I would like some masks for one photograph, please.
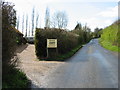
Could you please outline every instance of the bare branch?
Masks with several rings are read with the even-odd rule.
[[[52,22],[51,23],[53,24],[50,24],[54,27],[57,27],[61,29],[64,28],[68,27],[67,26],[68,20],[67,16],[65,12],[62,12],[58,11],[60,12],[55,12],[53,18],[52,17]]]
[[[45,26],[46,28],[50,28],[50,12],[48,7],[46,8],[45,19]]]

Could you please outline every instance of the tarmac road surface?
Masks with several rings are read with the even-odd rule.
[[[93,39],[81,49],[73,56],[63,64],[58,67],[51,73],[47,76],[45,77],[43,81],[39,81],[42,82],[38,87],[47,88],[118,88],[118,57],[117,53],[113,53],[113,52],[107,50],[100,46],[97,39]]]

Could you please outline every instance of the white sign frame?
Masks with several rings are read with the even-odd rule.
[[[57,48],[57,39],[47,39],[47,48]]]

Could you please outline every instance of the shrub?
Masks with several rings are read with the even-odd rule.
[[[36,29],[35,38],[35,44],[36,54],[38,58],[42,58],[47,56],[47,51],[46,53],[47,49],[46,51],[47,47],[46,49],[47,45],[47,39],[57,39],[57,43],[58,47],[57,50],[58,48],[58,54],[64,54],[68,52],[77,46],[78,46],[78,36],[74,36],[76,35],[70,32],[64,31],[66,30],[53,28],[51,29]]]
[[[17,43],[16,42],[16,32],[9,26],[10,27],[1,28],[3,29],[2,34],[2,47],[3,45],[2,50],[2,59],[4,62],[11,59],[14,54],[14,51],[15,53]]]
[[[13,6],[11,3],[6,2],[2,2],[2,23],[3,21],[2,26],[2,86],[3,84],[2,88],[11,88],[26,87],[27,85],[28,80],[25,75],[25,74],[22,73],[22,72],[15,68],[15,63],[11,63],[11,59],[14,55],[17,45],[16,41],[16,37],[18,37],[19,39],[18,33],[15,28],[16,22],[16,15],[15,11],[16,12],[13,8],[14,4]]]
[[[11,65],[7,67],[8,69],[8,74],[4,75],[2,84],[3,84],[2,88],[3,86],[3,89],[8,88],[25,88],[29,85],[28,84],[29,81],[24,73],[18,69],[14,68],[15,67]]]
[[[80,44],[84,44],[88,42],[92,39],[92,34],[91,30],[88,26],[84,25],[86,26],[83,26],[79,23],[78,23],[75,28],[75,29],[70,32],[72,32],[78,35],[79,37],[79,42]]]

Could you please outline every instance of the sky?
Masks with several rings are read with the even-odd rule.
[[[15,7],[14,7],[17,12],[17,17],[19,16],[21,24],[20,22],[20,26],[19,29],[21,32],[22,19],[23,13],[25,16],[28,15],[30,27],[29,25],[28,28],[31,28],[31,17],[32,8],[35,7],[35,12],[39,14],[39,22],[38,27],[43,28],[44,28],[45,22],[44,23],[45,17],[45,13],[46,7],[48,7],[50,11],[50,17],[52,17],[54,13],[54,12],[59,11],[65,11],[67,14],[69,23],[68,21],[68,24],[67,29],[72,30],[74,29],[77,23],[78,22],[82,24],[83,25],[87,24],[86,25],[91,28],[91,29],[93,32],[96,27],[100,28],[104,28],[110,25],[115,21],[118,19],[118,0],[84,0],[6,0],[4,1],[13,2],[15,5]]]

